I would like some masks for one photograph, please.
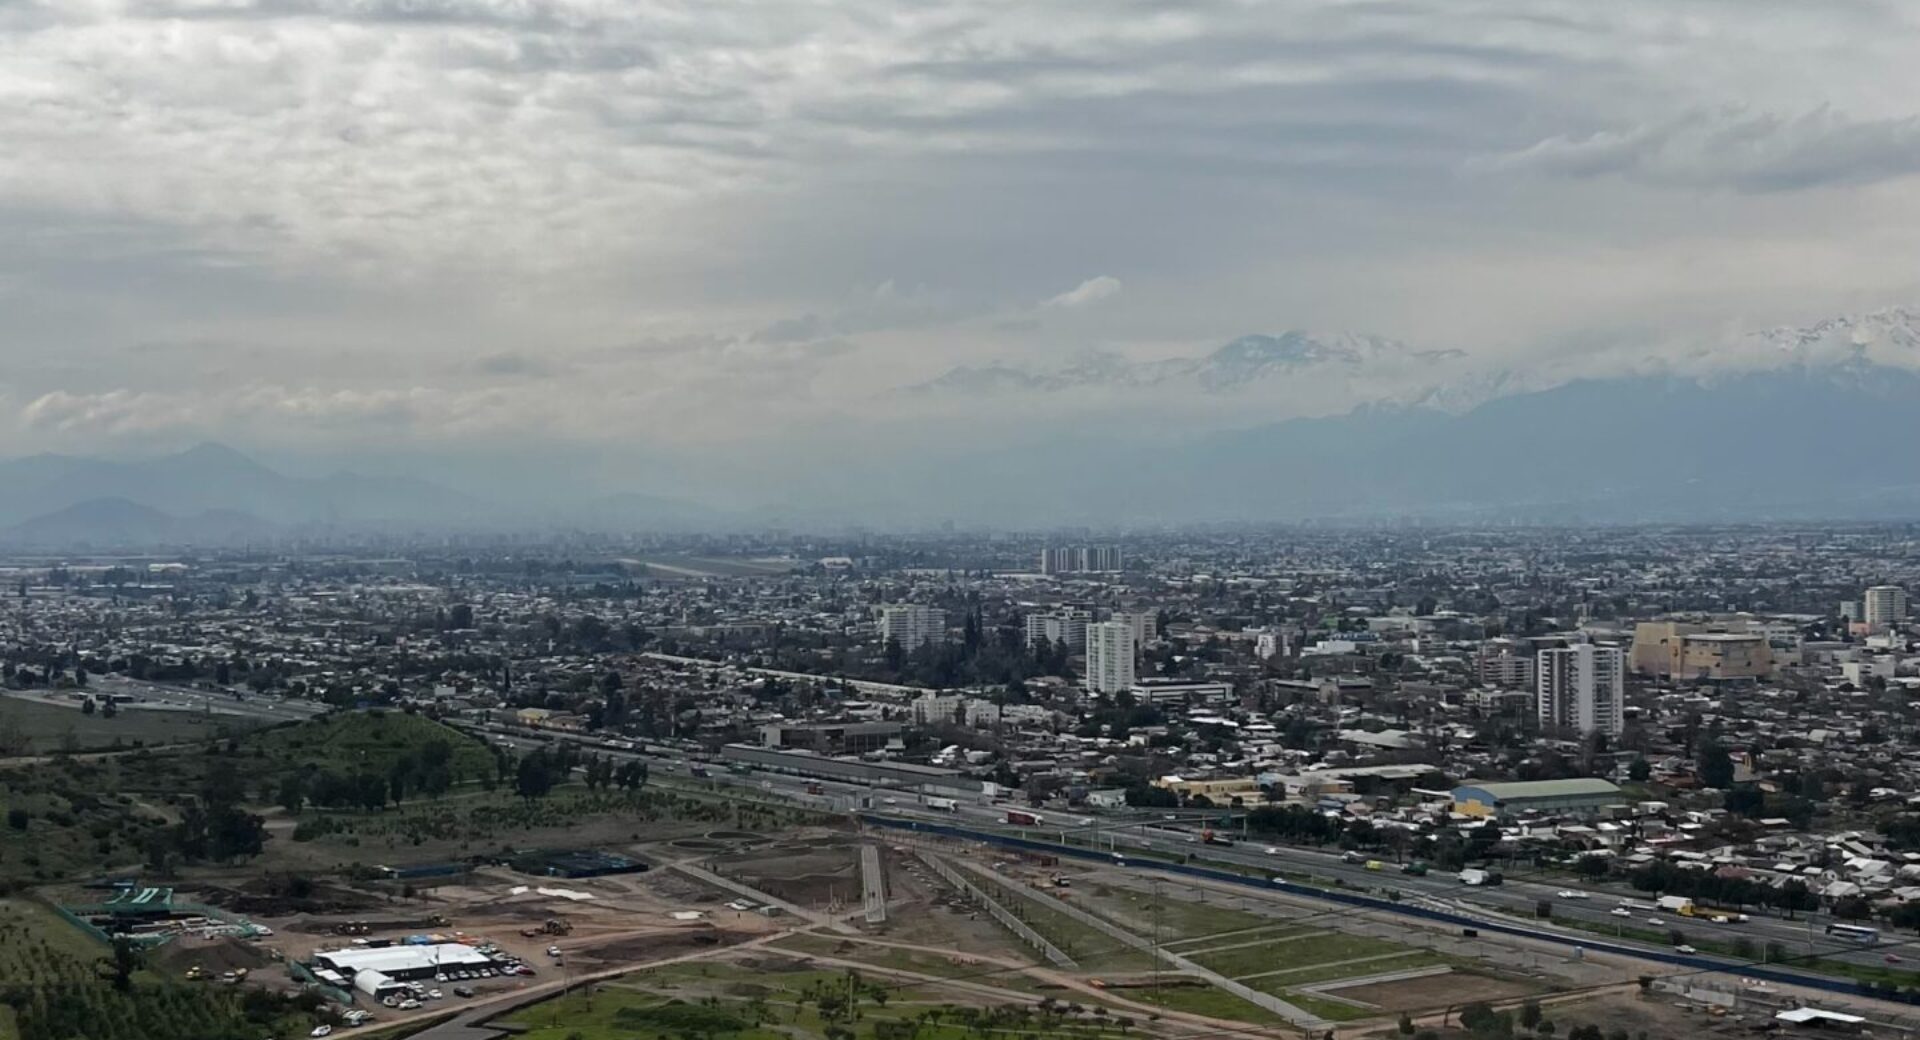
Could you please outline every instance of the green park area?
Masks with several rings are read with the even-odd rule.
[[[185,710],[119,709],[111,713],[49,703],[13,695],[0,695],[0,756],[46,755],[58,752],[77,753],[224,739],[256,730],[261,723],[245,716],[213,714]]]
[[[0,900],[0,995],[0,1040],[258,1040],[260,1036],[303,1035],[313,1026],[320,998],[309,995],[291,998],[261,989],[166,981],[146,968],[134,950],[115,950],[89,938],[42,904],[22,898]]]
[[[580,990],[518,1011],[498,1023],[527,1040],[679,1040],[686,1037],[722,1040],[960,1040],[996,1034],[1021,1035],[1037,1040],[1100,1040],[1127,1035],[1135,1023],[1106,1009],[1050,1000],[1023,1006],[979,1006],[963,1004],[919,986],[889,984],[852,972],[810,970],[796,962],[760,961],[753,964],[699,963],[636,973],[618,982]]]

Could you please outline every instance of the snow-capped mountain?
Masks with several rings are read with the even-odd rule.
[[[1273,380],[1323,375],[1345,378],[1376,375],[1391,377],[1439,369],[1466,358],[1456,350],[1414,350],[1392,339],[1353,333],[1321,334],[1289,331],[1279,335],[1244,335],[1205,355],[1134,362],[1114,352],[1090,351],[1059,367],[1037,368],[1001,363],[958,367],[912,389],[922,392],[985,394],[1015,391],[1051,393],[1081,388],[1193,387],[1210,394],[1231,393]]]

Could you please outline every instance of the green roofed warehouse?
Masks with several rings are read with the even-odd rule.
[[[1570,779],[1514,782],[1466,781],[1452,791],[1453,811],[1462,815],[1505,818],[1531,812],[1556,813],[1590,813],[1608,805],[1620,804],[1624,799],[1621,790],[1611,782],[1596,778],[1574,778]]]

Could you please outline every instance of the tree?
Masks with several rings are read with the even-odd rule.
[[[298,814],[304,806],[306,798],[306,787],[304,779],[298,774],[290,774],[281,781],[278,790],[277,802],[290,814]]]
[[[523,798],[530,800],[544,798],[554,786],[553,767],[544,749],[539,749],[521,759],[515,773],[515,791]]]
[[[1414,1034],[1415,1030],[1415,1025],[1409,1013],[1402,1012],[1398,1020],[1397,1029],[1402,1036],[1410,1036]]]
[[[1541,1023],[1543,1013],[1538,1000],[1526,1000],[1520,1010],[1519,1021],[1522,1027],[1530,1030],[1534,1029]]]
[[[1719,789],[1730,788],[1736,772],[1730,753],[1714,738],[1707,737],[1700,743],[1697,753],[1697,770],[1702,784],[1707,787]]]
[[[451,628],[458,630],[473,628],[473,609],[469,604],[455,604],[450,610],[448,616],[448,622]]]
[[[1643,757],[1638,757],[1630,764],[1628,774],[1630,780],[1636,783],[1646,783],[1651,777],[1651,764]]]
[[[133,975],[141,965],[140,951],[130,938],[118,935],[113,941],[113,989],[124,993],[131,989]]]
[[[81,708],[83,715],[90,716],[94,714],[96,710],[96,705],[92,697],[88,697],[82,700]]]

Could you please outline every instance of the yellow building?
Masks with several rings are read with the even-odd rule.
[[[1257,780],[1252,776],[1244,777],[1188,780],[1177,776],[1164,776],[1155,781],[1153,785],[1170,791],[1184,798],[1203,796],[1214,802],[1225,802],[1237,797],[1249,801],[1260,798],[1262,793]]]
[[[1766,678],[1772,672],[1772,653],[1766,635],[1755,632],[1710,631],[1699,625],[1672,621],[1638,623],[1633,640],[1631,663],[1636,672],[1658,678],[1689,678],[1715,680]]]

